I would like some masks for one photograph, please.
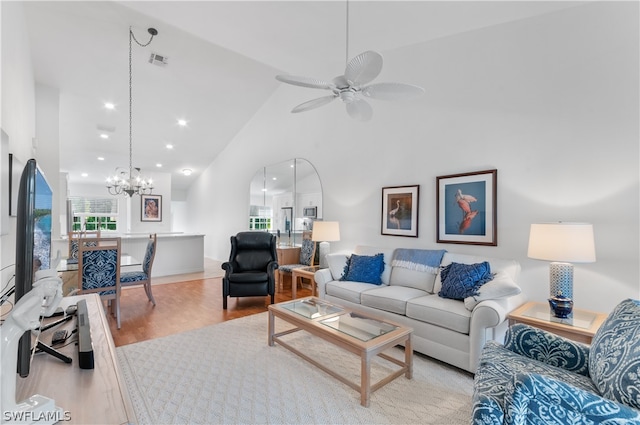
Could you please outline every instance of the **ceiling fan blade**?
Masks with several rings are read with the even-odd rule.
[[[346,68],[344,76],[349,83],[357,86],[365,84],[376,78],[381,73],[383,62],[382,56],[378,53],[373,51],[365,51],[350,60]]]
[[[361,93],[363,95],[374,99],[385,100],[401,100],[408,99],[422,95],[425,92],[423,88],[418,86],[401,83],[378,83],[362,88]]]
[[[291,112],[294,113],[302,112],[314,109],[322,106],[329,103],[338,97],[334,95],[329,95],[331,96],[327,96],[311,100],[303,103],[293,108]]]
[[[350,117],[360,121],[368,121],[372,118],[373,112],[372,108],[369,103],[362,99],[355,98],[352,102],[346,103],[346,110]]]
[[[314,78],[294,76],[288,75],[277,75],[276,78],[279,81],[289,84],[304,87],[310,88],[325,89],[331,89],[334,87],[332,83]]]

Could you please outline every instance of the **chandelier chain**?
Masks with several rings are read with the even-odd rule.
[[[141,47],[145,47],[149,45],[158,32],[153,28],[149,28],[148,31],[151,35],[149,41],[145,44],[140,43],[135,37],[131,26],[129,26],[129,59],[128,63],[129,67],[129,172],[127,177],[124,171],[120,171],[120,174],[107,179],[107,190],[113,195],[125,194],[131,197],[134,193],[139,195],[153,192],[153,187],[152,180],[142,178],[140,174],[140,168],[136,168],[136,173],[134,177],[133,159],[132,161],[133,151],[133,115],[132,111],[133,107],[132,72],[132,52],[133,40]]]

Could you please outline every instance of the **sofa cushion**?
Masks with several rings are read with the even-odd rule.
[[[402,315],[405,315],[407,301],[414,298],[427,295],[427,292],[413,288],[390,285],[372,289],[361,293],[361,305],[370,307]]]
[[[503,298],[519,294],[521,293],[521,289],[505,271],[501,271],[496,273],[492,280],[480,286],[477,295],[472,295],[464,299],[464,303],[466,308],[471,311],[480,302],[486,300]]]
[[[401,267],[392,267],[390,279],[390,285],[404,286],[417,289],[431,293],[433,293],[433,289],[436,275],[432,273],[423,271],[413,270]]]
[[[381,276],[381,280],[384,285],[388,285],[390,280],[391,268],[391,264],[395,250],[392,248],[385,248],[369,246],[362,245],[358,245],[355,249],[355,254],[362,255],[374,255],[379,253],[383,253],[385,267],[383,272]]]
[[[640,301],[628,299],[619,304],[608,317],[596,333],[592,341],[589,359],[589,372],[594,383],[602,396],[612,399],[640,410],[640,388],[638,375],[640,371]]]
[[[331,273],[333,280],[340,280],[344,272],[344,269],[347,263],[349,256],[348,254],[340,253],[331,253],[326,256],[327,262],[328,267]]]
[[[427,295],[412,299],[407,301],[406,312],[406,316],[415,319],[465,334],[469,334],[471,312],[465,308],[462,302],[454,300],[442,298],[436,295]]]
[[[492,279],[493,275],[491,273],[489,262],[485,262],[472,264],[452,263],[444,267],[440,272],[442,280],[442,287],[438,294],[440,297],[449,298],[456,300],[462,300],[467,297],[472,295],[476,295],[480,286]]]
[[[332,281],[327,283],[325,288],[326,294],[358,304],[361,302],[361,293],[370,289],[379,287],[368,283],[345,281]]]
[[[348,260],[345,266],[344,272],[340,280],[345,281],[353,281],[373,284],[378,285],[382,285],[381,275],[385,268],[384,259],[382,252],[371,256],[352,254]]]

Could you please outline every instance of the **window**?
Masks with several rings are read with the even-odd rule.
[[[79,231],[83,230],[92,231],[98,230],[103,231],[118,231],[118,202],[117,198],[96,198],[72,197],[68,199],[71,205],[71,213],[72,217],[71,228],[72,231]]]

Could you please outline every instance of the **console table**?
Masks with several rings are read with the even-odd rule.
[[[16,395],[19,402],[36,393],[54,399],[57,406],[68,412],[69,420],[64,424],[123,424],[138,423],[134,412],[124,380],[119,368],[114,345],[101,300],[97,294],[64,297],[59,307],[65,308],[81,299],[86,299],[94,352],[94,369],[80,369],[78,363],[77,333],[67,340],[67,345],[61,348],[53,347],[73,359],[71,365],[44,353],[36,354],[31,364],[29,377],[22,379],[16,373],[17,381]],[[76,326],[78,320],[74,318],[66,323],[41,333],[39,340],[48,345],[51,343],[51,337],[55,330],[66,329],[71,332]],[[61,317],[55,317],[47,320],[54,321]]]

